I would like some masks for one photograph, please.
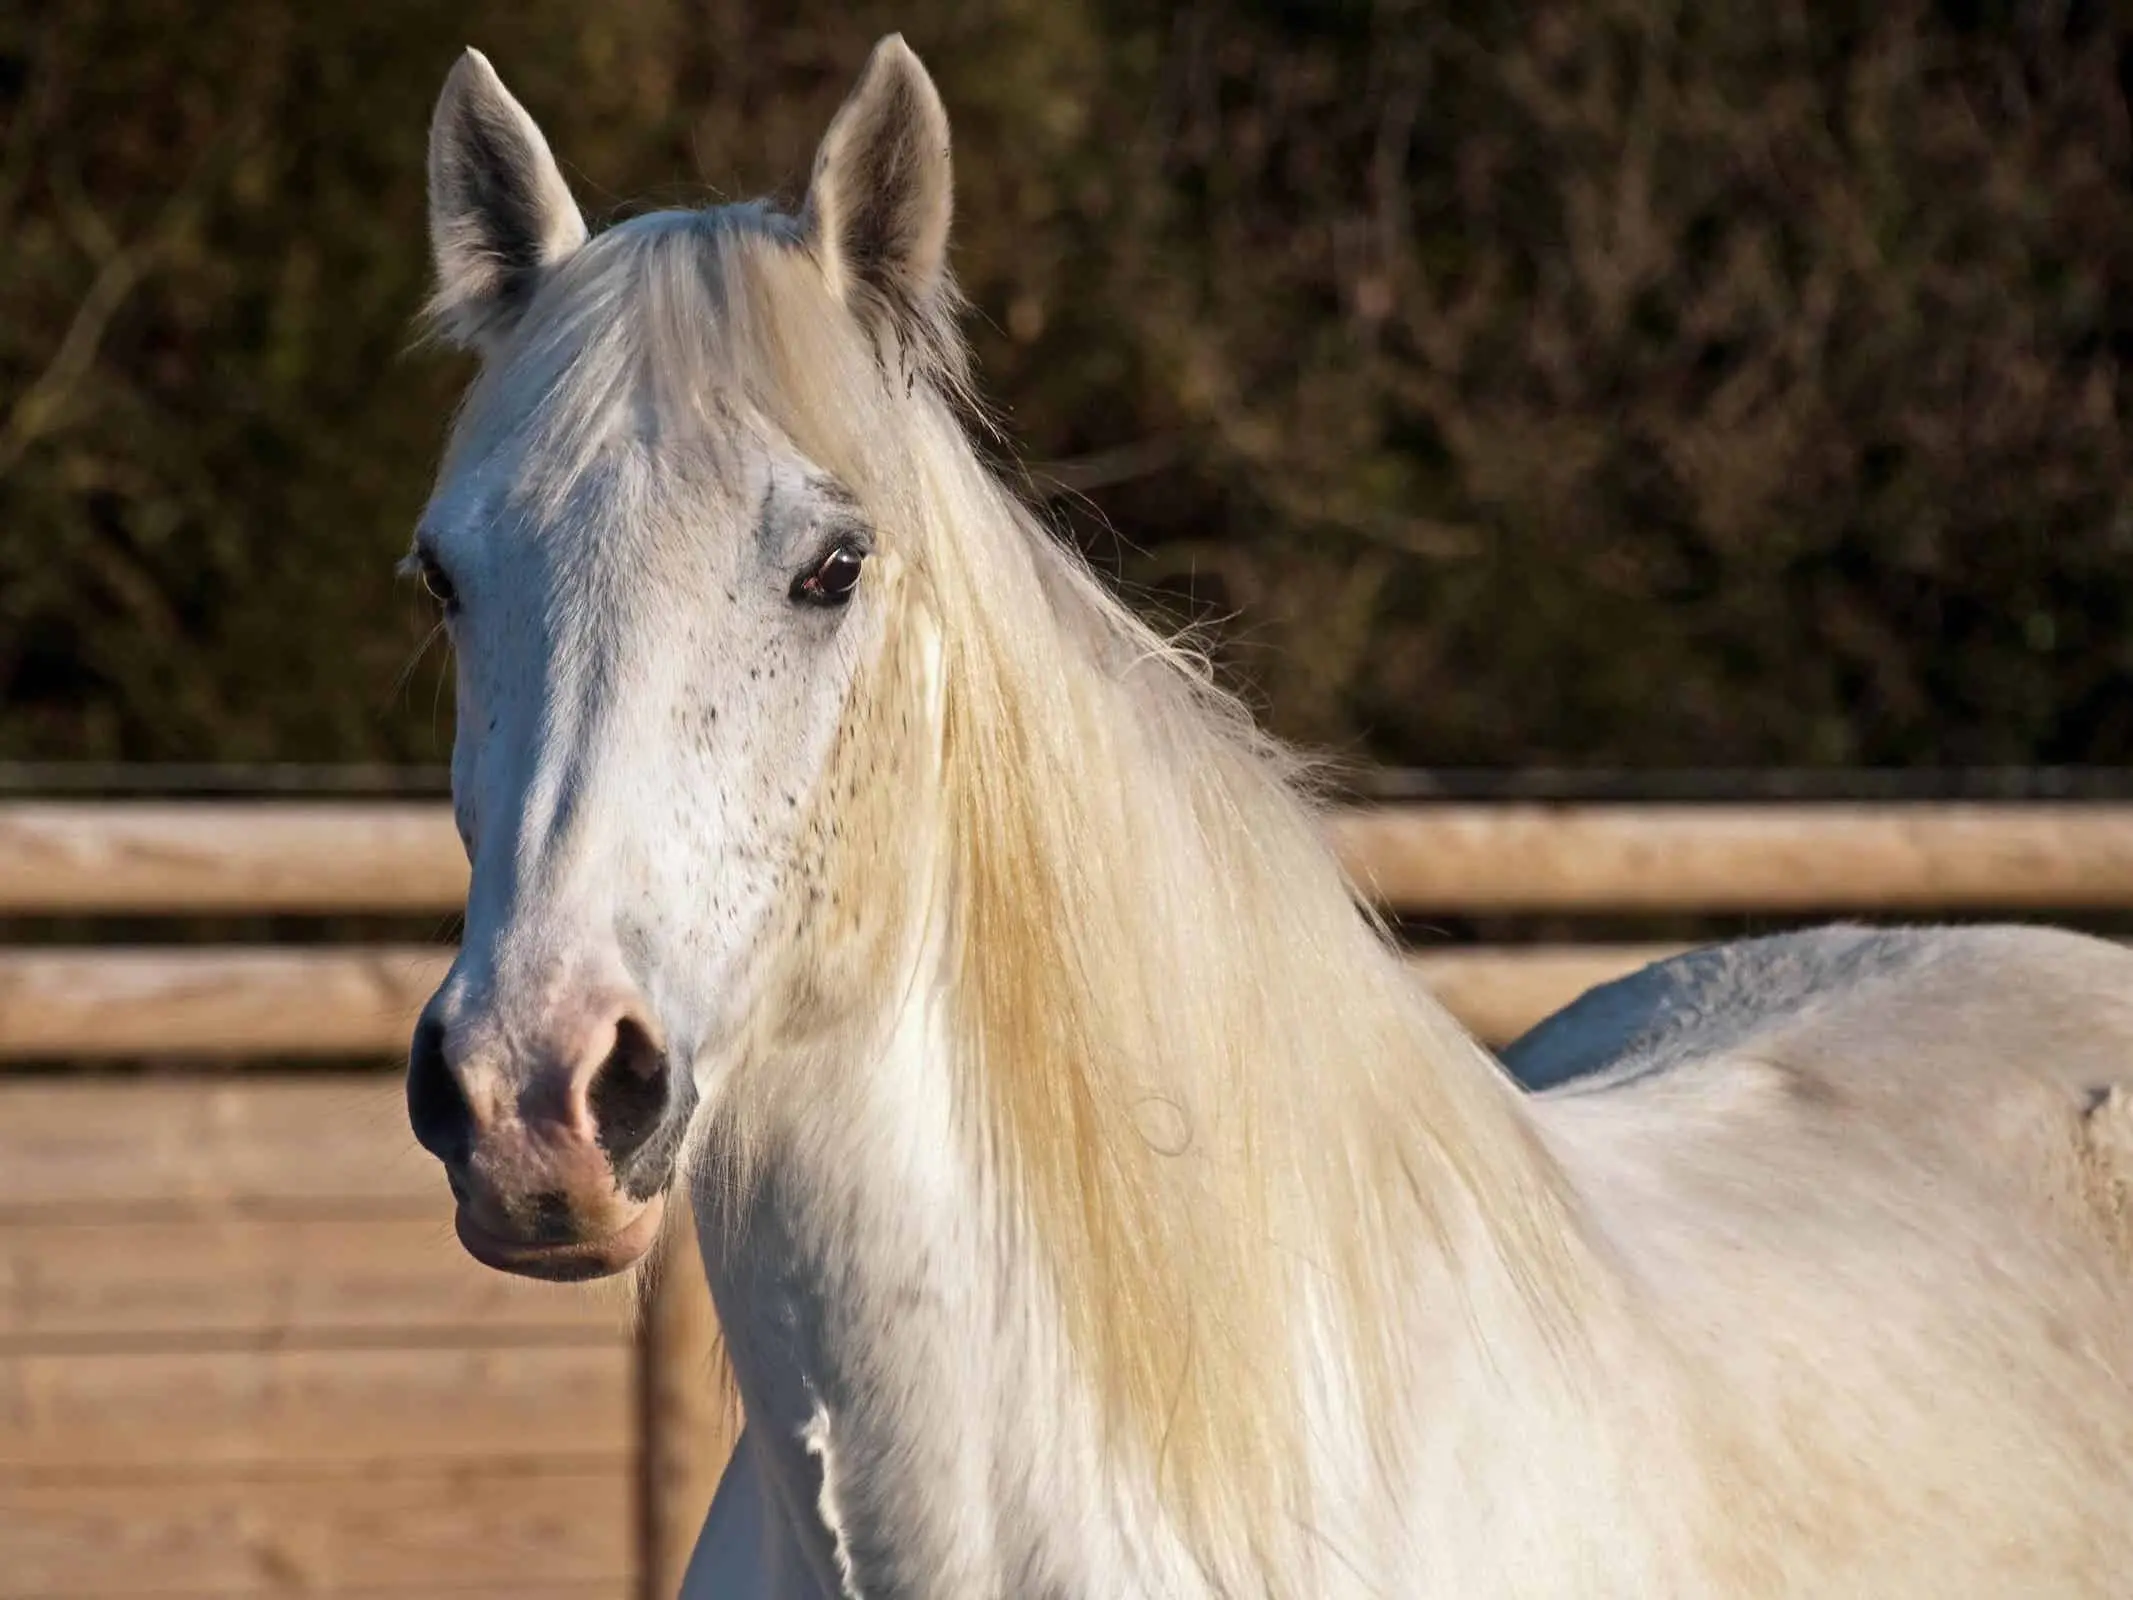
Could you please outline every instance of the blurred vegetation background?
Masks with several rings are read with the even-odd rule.
[[[877,35],[901,28],[936,72],[957,130],[959,268],[984,379],[1062,528],[1157,612],[1211,623],[1226,667],[1287,735],[1360,758],[1428,764],[1950,764],[2133,762],[2133,392],[2133,20],[2108,3],[1591,0],[1499,5],[1217,0],[1170,10],[1113,0],[483,0],[326,6],[280,0],[0,0],[0,759],[438,761],[451,713],[423,602],[393,577],[465,369],[412,339],[426,280],[421,157],[430,102],[460,44],[481,44],[546,129],[595,224],[639,208],[798,189],[817,137]]]

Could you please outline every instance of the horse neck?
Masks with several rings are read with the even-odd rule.
[[[1313,1499],[1309,1549],[1283,1549],[1251,1532],[1219,1534],[1180,1518],[1156,1471],[1108,1426],[1041,1250],[962,1116],[943,993],[918,991],[838,1116],[778,1134],[739,1213],[708,1189],[698,1191],[699,1237],[771,1514],[830,1595],[853,1570],[872,1580],[863,1592],[1165,1594],[1256,1592],[1273,1572],[1287,1575],[1267,1592],[1347,1593],[1348,1574],[1317,1569],[1324,1555],[1397,1574],[1435,1530],[1416,1513],[1458,1519],[1457,1499],[1416,1492],[1415,1458],[1466,1455],[1468,1477],[1476,1441],[1551,1435],[1574,1455],[1571,1437],[1512,1409],[1563,1385],[1537,1369],[1549,1339],[1468,1210],[1445,1225],[1456,1246],[1418,1249],[1387,1272],[1398,1286],[1374,1312],[1413,1366],[1382,1390],[1367,1393],[1348,1380],[1336,1351],[1353,1308],[1334,1295],[1299,1294],[1292,1365],[1304,1376],[1307,1442],[1295,1464]],[[1516,1486],[1495,1486],[1495,1501],[1515,1500]]]
[[[1068,1592],[1130,1592],[1130,1585],[1095,1583],[1098,1557],[1068,1535],[1075,1507],[1112,1504],[1094,1411],[1073,1376],[1060,1319],[1009,1207],[989,1184],[956,1104],[956,1077],[940,988],[919,984],[887,1030],[887,1041],[832,1117],[793,1120],[769,1136],[744,1199],[704,1184],[696,1190],[699,1240],[768,1505],[826,1594],[846,1592],[854,1569],[870,1578],[868,1592],[958,1594],[1044,1592],[1053,1585],[1016,1579],[1064,1559],[1075,1567],[1055,1574]],[[823,1064],[791,1062],[799,1075]]]
[[[909,971],[863,1065],[825,1055],[766,1065],[779,1082],[836,1084],[835,1091],[797,1096],[758,1143],[745,1200],[708,1189],[698,1198],[707,1265],[743,1398],[785,1510],[830,1583],[842,1558],[931,1592],[1197,1592],[1210,1570],[1262,1571],[1269,1554],[1232,1520],[1226,1536],[1188,1528],[1149,1454],[1123,1442],[1094,1370],[1111,1356],[1091,1349],[1068,1304],[1083,1288],[1066,1277],[1020,1183],[1012,1129],[972,1107],[1000,1062],[974,1059],[947,910],[912,941]],[[1349,912],[1351,941],[1253,976],[1266,986],[1306,985],[1351,1025],[1362,1011],[1413,1048],[1395,1071],[1302,1085],[1276,1036],[1252,1068],[1280,1085],[1268,1108],[1309,1125],[1280,1137],[1334,1142],[1315,1172],[1297,1174],[1290,1146],[1263,1152],[1291,1175],[1273,1213],[1240,1219],[1264,1238],[1218,1240],[1281,1306],[1275,1362],[1298,1373],[1292,1388],[1253,1401],[1265,1413],[1294,1402],[1293,1429],[1267,1424],[1268,1448],[1298,1451],[1284,1496],[1335,1494],[1354,1506],[1385,1497],[1355,1461],[1397,1459],[1408,1419],[1453,1404],[1431,1381],[1471,1367],[1478,1332],[1499,1371],[1547,1343],[1550,1300],[1526,1294],[1565,1245],[1552,1179],[1515,1094]],[[1151,994],[1206,973],[1205,928],[1153,926],[1136,941]],[[1216,1217],[1242,1191],[1187,1186],[1155,1191],[1160,1202]],[[1332,1461],[1304,1460],[1303,1439],[1347,1441]],[[1354,1190],[1334,1205],[1313,1187],[1337,1178]],[[1190,1116],[1206,1109],[1202,1085],[1175,1098]],[[1262,851],[1233,840],[1236,864],[1262,860]]]

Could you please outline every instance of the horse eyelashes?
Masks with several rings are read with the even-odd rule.
[[[420,565],[419,576],[424,588],[448,614],[456,613],[459,605],[459,597],[455,586],[447,573],[434,560],[424,559]]]

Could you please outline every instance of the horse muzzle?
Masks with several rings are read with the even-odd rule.
[[[458,1205],[456,1227],[463,1246],[484,1265],[531,1277],[571,1281],[619,1273],[643,1257],[658,1236],[682,1113],[670,1094],[671,1076],[656,1034],[626,997],[609,996],[570,1007],[557,1027],[509,1030],[459,1018],[447,1027],[434,1000],[412,1040],[407,1091],[410,1122],[419,1143],[441,1161]],[[512,1039],[515,1049],[481,1042]]]
[[[582,1232],[573,1212],[565,1227],[540,1227],[531,1232],[494,1220],[500,1208],[461,1197],[454,1220],[458,1239],[471,1256],[486,1266],[524,1276],[554,1281],[577,1281],[613,1275],[627,1269],[643,1257],[657,1239],[663,1218],[664,1196],[656,1194],[610,1232]]]

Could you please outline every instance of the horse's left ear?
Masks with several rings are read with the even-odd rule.
[[[431,315],[452,341],[486,351],[511,330],[547,272],[583,245],[588,230],[540,130],[479,51],[469,48],[450,72],[433,114],[428,155],[430,233],[437,280]]]
[[[877,43],[857,84],[834,119],[817,152],[801,221],[835,292],[870,326],[885,327],[924,346],[941,336],[940,322],[954,299],[945,257],[953,207],[948,118],[932,79],[899,34]]]

